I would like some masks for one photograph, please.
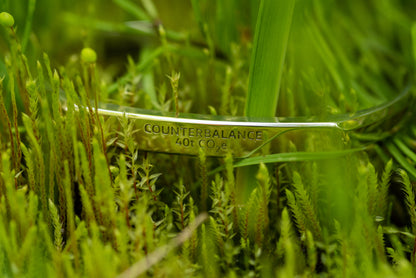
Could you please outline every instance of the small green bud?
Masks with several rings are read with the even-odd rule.
[[[259,169],[257,173],[256,178],[261,184],[266,185],[269,183],[269,175],[268,170],[265,164],[263,163],[261,163]]]
[[[54,70],[53,77],[53,81],[52,79],[53,85],[56,87],[54,88],[59,88],[60,81],[60,77],[57,71],[58,70]]]
[[[118,176],[120,172],[120,169],[118,167],[114,166],[110,166],[110,170],[113,176]]]
[[[6,12],[2,12],[1,14],[0,12],[0,24],[4,26],[5,27],[12,27],[14,24],[14,19],[12,15]]]
[[[34,92],[36,89],[36,85],[35,81],[30,79],[31,80],[26,81],[26,89],[30,92]]]
[[[81,52],[81,58],[83,62],[88,63],[95,63],[97,58],[97,54],[96,53],[93,49],[89,48],[84,48]]]

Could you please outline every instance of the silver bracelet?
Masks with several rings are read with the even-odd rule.
[[[353,135],[361,140],[355,140],[362,145],[397,131],[399,122],[407,112],[412,97],[408,86],[402,93],[392,100],[380,105],[350,115],[346,114],[333,116],[319,121],[315,117],[303,118],[268,118],[264,119],[243,117],[219,116],[192,114],[181,114],[177,117],[172,113],[165,113],[137,108],[120,106],[113,104],[98,103],[98,114],[107,117],[126,117],[133,122],[137,131],[134,136],[139,150],[177,154],[197,155],[202,149],[207,156],[224,156],[229,153],[238,158],[251,156],[256,153],[275,153],[282,149],[282,144],[287,144],[288,140],[296,143],[297,150],[301,150],[309,134],[314,134],[315,138],[325,144],[325,136],[338,136],[338,138],[349,138]],[[324,151],[325,146],[321,146]],[[379,136],[370,136],[375,134]]]

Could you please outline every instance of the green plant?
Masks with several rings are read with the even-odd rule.
[[[6,277],[44,277],[232,276],[278,276],[413,277],[415,261],[415,126],[410,118],[394,136],[386,137],[376,129],[370,136],[382,139],[379,143],[359,148],[354,147],[355,138],[310,133],[304,140],[304,149],[297,151],[296,133],[281,143],[282,153],[268,154],[265,146],[260,155],[238,159],[229,154],[223,158],[210,158],[202,151],[195,157],[149,153],[139,150],[134,140],[135,126],[128,117],[106,118],[93,112],[99,101],[166,111],[204,113],[257,116],[282,116],[315,115],[319,118],[338,113],[351,113],[391,98],[410,81],[414,81],[415,4],[411,1],[295,1],[261,1],[260,15],[257,1],[179,1],[175,7],[168,1],[147,1],[116,0],[99,2],[71,1],[33,1],[27,6],[20,1],[4,1],[0,7],[9,13],[0,13],[0,119],[0,275]],[[37,18],[40,13],[55,20],[53,30],[49,30],[47,22]],[[54,39],[55,26],[64,36],[59,42]],[[278,23],[274,20],[277,7],[282,14]],[[113,48],[128,46],[120,56]],[[255,22],[261,22],[253,40]],[[66,104],[60,101],[60,94],[66,94]],[[249,171],[241,170],[243,166],[251,166]],[[45,48],[50,55],[40,54]]]

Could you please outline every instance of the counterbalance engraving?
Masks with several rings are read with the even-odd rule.
[[[150,123],[148,122],[143,125],[143,132],[154,137],[161,137],[173,140],[177,148],[197,148],[207,149],[211,152],[220,154],[226,152],[231,145],[237,145],[244,142],[258,145],[264,138],[263,130],[259,130],[254,128],[228,127],[213,126],[199,127],[184,127],[179,124],[172,124]]]

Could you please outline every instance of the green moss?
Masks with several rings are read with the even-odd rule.
[[[5,27],[13,27],[14,23],[15,23],[14,19],[12,15],[6,12],[1,12],[0,15],[0,24],[4,26]]]
[[[271,32],[253,44],[257,7],[256,1],[240,0],[224,4],[208,0],[181,1],[177,6],[166,0],[64,1],[12,1],[5,0],[5,9],[15,16],[16,24],[7,12],[1,14],[1,25],[13,30],[0,29],[0,276],[9,277],[177,277],[273,277],[277,275],[284,277],[414,277],[415,201],[416,125],[409,120],[395,136],[380,137],[377,128],[372,135],[382,138],[381,143],[355,149],[355,137],[329,136],[322,133],[299,136],[296,130],[279,134],[281,152],[272,154],[257,150],[242,160],[229,154],[224,158],[209,158],[202,150],[197,157],[153,153],[140,150],[134,138],[138,128],[130,118],[106,118],[94,113],[90,99],[163,111],[214,113],[243,116],[246,107],[253,106],[259,89],[270,108],[276,106],[276,88],[280,87],[277,112],[283,116],[314,115],[323,120],[328,114],[351,113],[391,98],[409,82],[414,82],[415,33],[416,3],[410,0],[362,1],[295,1],[291,34],[287,38],[286,61],[270,84],[261,71],[249,73],[251,68],[275,69],[273,58],[266,65],[256,56],[274,57],[277,35]],[[236,168],[254,166],[246,181],[251,187],[245,202],[241,202]],[[256,104],[258,112],[274,115],[271,109]],[[65,105],[60,101],[63,93],[67,99]],[[274,44],[265,45],[270,38]]]

